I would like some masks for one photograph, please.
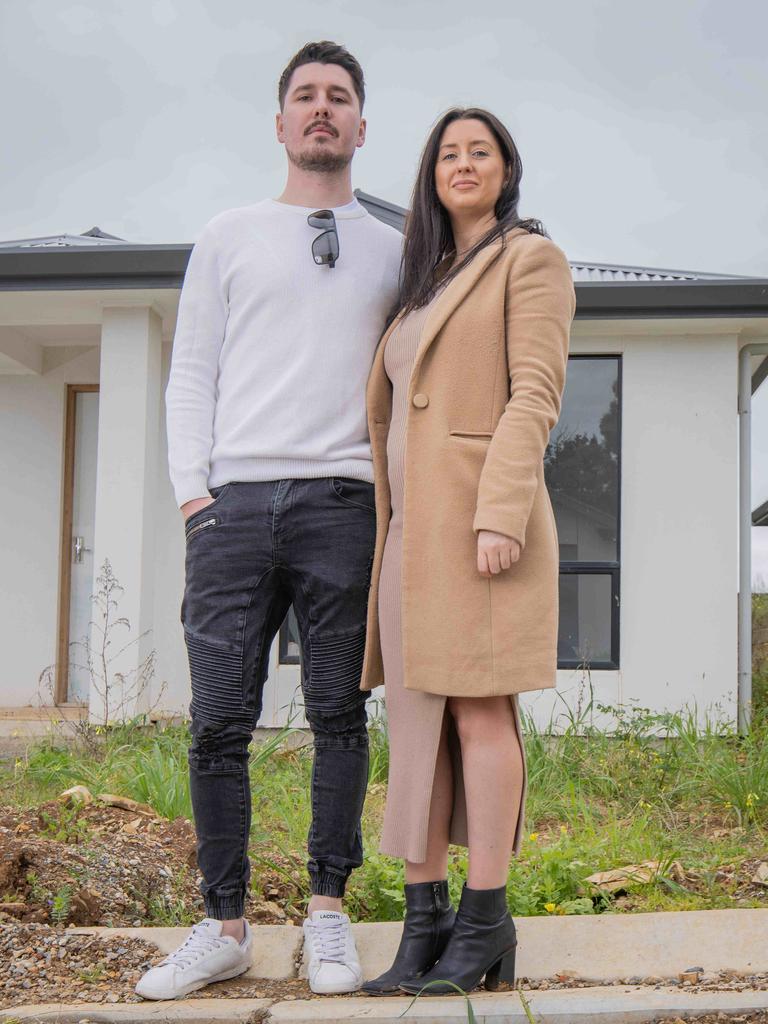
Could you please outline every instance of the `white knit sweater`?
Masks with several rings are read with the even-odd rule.
[[[402,237],[372,216],[356,201],[334,209],[341,253],[334,269],[314,264],[310,244],[320,232],[306,223],[311,209],[270,200],[223,212],[207,223],[191,254],[181,294],[166,401],[170,475],[178,504],[208,495],[208,489],[228,482],[342,476],[373,481],[365,407],[365,386],[386,315],[396,297]]]

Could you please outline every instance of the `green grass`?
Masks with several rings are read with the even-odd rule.
[[[768,822],[768,709],[756,700],[751,731],[742,738],[712,715],[697,719],[695,707],[660,716],[638,707],[606,708],[587,698],[558,737],[537,728],[526,715],[526,754],[529,777],[525,837],[520,855],[511,865],[507,889],[511,912],[518,914],[569,914],[768,905],[768,895],[756,890],[745,897],[719,868],[765,857]],[[0,801],[32,807],[77,783],[86,784],[94,793],[110,791],[150,804],[161,816],[192,818],[187,775],[188,729],[184,726],[151,729],[123,728],[107,731],[97,757],[49,741],[32,748],[27,757],[0,771]],[[254,888],[265,872],[280,885],[282,902],[300,908],[308,895],[305,866],[310,813],[311,746],[291,749],[284,743],[288,730],[252,750],[251,787],[254,812],[250,839]],[[376,852],[385,799],[388,752],[384,722],[376,717],[371,724],[370,778],[363,823],[365,861],[349,882],[347,906],[353,918],[377,921],[403,917],[403,864]],[[661,861],[659,876],[650,884],[633,884],[621,901],[598,893],[584,882],[588,874],[646,860]],[[87,846],[87,837],[71,814],[47,822],[50,837]],[[188,923],[191,917],[180,895],[149,909],[153,922]],[[452,848],[449,882],[456,899],[466,873],[466,850]],[[594,711],[613,716],[614,730],[603,733],[589,724]],[[674,862],[696,877],[679,881]]]

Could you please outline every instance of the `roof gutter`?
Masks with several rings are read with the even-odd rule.
[[[575,286],[577,295],[576,318],[589,320],[623,318],[669,318],[739,316],[759,317],[768,314],[768,280],[755,278],[712,280],[651,282],[577,282]]]
[[[752,586],[751,571],[752,509],[751,500],[751,407],[753,387],[750,359],[753,355],[768,354],[768,343],[754,343],[743,346],[739,351],[738,374],[739,451],[739,578],[738,601],[738,733],[744,736],[750,729],[752,704]]]
[[[84,246],[0,248],[0,291],[133,289],[148,288],[180,289],[192,247],[191,243],[181,244]]]

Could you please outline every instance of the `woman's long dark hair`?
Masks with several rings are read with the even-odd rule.
[[[517,211],[522,173],[522,162],[514,140],[503,124],[490,112],[481,108],[461,108],[455,107],[443,114],[431,131],[422,154],[413,192],[410,212],[406,222],[398,301],[392,317],[399,311],[405,313],[426,305],[434,295],[438,283],[446,282],[457,274],[488,244],[500,237],[503,245],[506,232],[519,225],[531,233],[548,235],[540,220],[532,218],[521,219]],[[449,216],[438,197],[435,181],[435,171],[442,135],[448,125],[456,120],[479,119],[490,129],[498,144],[509,175],[495,206],[496,224],[472,246],[461,261],[447,273],[443,273],[446,259],[455,255],[456,250]]]

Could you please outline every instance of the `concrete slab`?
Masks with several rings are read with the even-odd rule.
[[[0,1021],[40,1022],[110,1024],[255,1024],[261,1020],[266,1024],[388,1024],[411,1020],[424,1024],[450,1024],[468,1021],[466,1001],[459,997],[418,999],[412,1006],[409,998],[362,998],[334,997],[276,1002],[265,999],[204,999],[122,1004],[44,1004],[0,1011]],[[603,986],[581,989],[524,992],[535,1021],[550,1024],[649,1024],[663,1016],[697,1016],[710,1013],[738,1014],[768,1008],[768,991],[690,993],[677,988],[651,989],[634,986]],[[518,993],[474,994],[470,997],[478,1024],[527,1024],[528,1020]]]
[[[263,925],[254,927],[253,965],[241,978],[257,978],[271,980],[282,980],[296,977],[296,961],[303,938],[302,928],[294,926]],[[94,927],[67,929],[73,933],[101,934],[107,936],[127,936],[153,943],[161,953],[167,954],[179,947],[189,934],[190,928],[166,927],[111,928]]]
[[[236,1022],[254,1024],[265,1016],[272,1002],[267,999],[193,999],[108,1005],[91,1003],[69,1004],[43,1004],[0,1011],[0,1021],[56,1021],[56,1024],[75,1024],[86,1020],[95,1024],[155,1024],[157,1022],[177,1022],[187,1024],[230,1024]]]
[[[672,988],[663,990],[605,987],[525,993],[534,1019],[549,1024],[640,1024],[657,1020],[662,1016],[687,1015],[723,1012],[739,1013],[768,1008],[768,992],[741,992],[689,993]],[[421,998],[408,1009],[410,1000],[397,998],[338,998],[284,1002],[272,1005],[267,1018],[269,1024],[363,1024],[400,1024],[411,1019],[422,1024],[452,1024],[467,1021],[466,1001],[459,996],[444,998]],[[527,1024],[528,1020],[519,996],[515,993],[474,995],[470,997],[477,1024]]]
[[[584,980],[621,982],[645,976],[674,977],[689,966],[701,966],[706,972],[727,969],[746,974],[768,972],[768,909],[726,910],[515,918],[518,935],[516,972],[518,977],[533,980],[549,978],[562,971],[571,971]],[[353,929],[365,977],[375,977],[390,966],[396,951],[401,930],[399,923],[353,925]]]

